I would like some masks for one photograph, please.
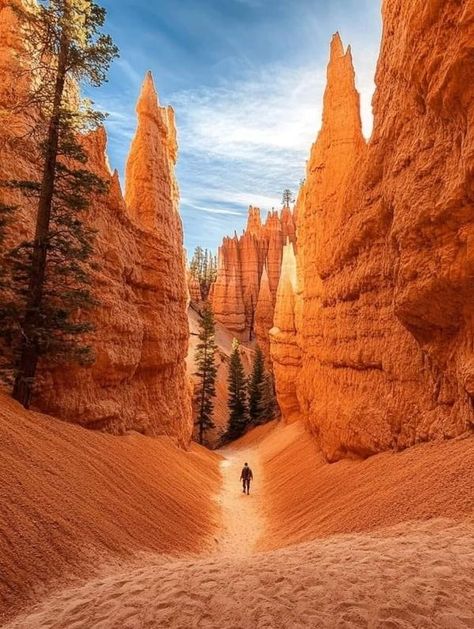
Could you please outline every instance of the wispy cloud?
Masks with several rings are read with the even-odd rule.
[[[123,38],[121,59],[114,66],[109,89],[101,92],[99,105],[110,114],[107,123],[112,166],[123,173],[125,159],[136,125],[134,106],[144,72],[150,67],[154,72],[161,102],[173,104],[176,114],[180,152],[177,173],[182,196],[181,206],[188,248],[199,244],[214,248],[223,235],[243,227],[248,204],[256,205],[265,210],[279,206],[282,189],[289,187],[295,192],[305,172],[306,159],[320,126],[329,38],[338,28],[346,44],[351,42],[361,105],[364,134],[369,137],[372,125],[371,100],[374,87],[373,79],[378,49],[379,6],[375,0],[337,0],[327,3],[321,0],[203,0],[199,3],[185,2],[178,13],[173,0],[162,0],[159,8],[142,0],[124,3],[104,0],[117,23],[117,35]]]

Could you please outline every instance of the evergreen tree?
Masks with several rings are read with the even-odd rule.
[[[293,194],[291,190],[286,188],[283,192],[282,197],[282,201],[283,207],[288,208],[289,208],[291,203],[294,202]]]
[[[195,424],[198,430],[198,437],[199,443],[203,444],[206,431],[215,427],[212,419],[213,413],[213,399],[216,395],[215,384],[217,372],[217,368],[215,362],[215,355],[217,348],[215,341],[215,325],[212,310],[209,305],[205,305],[200,323],[199,342],[196,349],[195,358],[197,369],[195,373],[199,380],[196,392],[196,399],[198,403],[198,412]]]
[[[234,440],[242,435],[248,423],[248,418],[246,398],[246,378],[240,354],[239,342],[234,338],[230,360],[228,382],[229,400],[228,398],[229,417],[227,430],[224,436],[225,440]]]
[[[200,288],[202,302],[207,300],[212,283],[215,281],[217,273],[217,260],[210,250],[197,246],[195,249],[190,265],[190,270],[191,276],[198,280]]]
[[[249,379],[248,388],[248,406],[249,418],[252,423],[259,423],[261,409],[262,385],[265,376],[264,359],[263,354],[259,346],[257,345],[251,374]]]
[[[260,424],[265,423],[275,418],[277,414],[277,407],[274,389],[274,384],[272,375],[265,371],[263,379],[259,386],[260,390],[260,397],[258,405],[258,411],[255,423]]]
[[[9,352],[8,363],[14,378],[13,396],[28,409],[30,403],[39,359],[44,356],[62,362],[74,360],[82,364],[93,361],[92,349],[81,342],[84,334],[91,330],[91,325],[78,315],[96,303],[90,289],[90,274],[94,232],[84,224],[82,218],[88,208],[91,195],[104,192],[104,182],[85,167],[87,158],[80,141],[80,135],[96,127],[103,121],[103,115],[93,110],[89,102],[78,97],[75,86],[85,83],[98,87],[105,80],[108,68],[117,51],[110,37],[101,33],[106,11],[91,0],[42,0],[33,12],[27,7],[16,9],[26,38],[34,52],[29,70],[33,91],[28,100],[40,113],[37,126],[32,133],[38,144],[41,176],[37,181],[9,181],[6,185],[16,188],[36,204],[34,239],[22,243],[8,254],[9,291],[0,296],[0,312],[3,341]]]

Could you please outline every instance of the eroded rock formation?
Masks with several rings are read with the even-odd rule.
[[[255,332],[257,341],[265,357],[266,366],[269,371],[273,370],[270,354],[270,343],[269,332],[273,325],[273,317],[275,304],[270,290],[267,270],[265,265],[262,273],[255,315]]]
[[[159,107],[151,75],[147,75],[137,107],[138,125],[127,166],[127,205],[123,199],[117,174],[110,172],[106,157],[106,136],[103,128],[83,139],[90,159],[88,166],[111,184],[107,196],[94,199],[87,221],[97,232],[95,251],[98,269],[93,279],[94,289],[101,304],[89,315],[95,327],[91,342],[96,354],[96,362],[89,368],[64,367],[53,370],[46,362],[41,365],[34,403],[37,408],[85,426],[120,433],[130,429],[149,434],[168,434],[184,445],[188,443],[192,431],[190,400],[184,360],[187,352],[188,334],[184,261],[181,221],[178,209],[178,190],[174,174],[177,149],[172,109]],[[34,112],[18,110],[8,123],[0,125],[0,179],[39,177],[34,147],[17,132],[34,116]],[[19,94],[14,70],[24,58],[20,37],[15,37],[14,16],[5,1],[0,1],[0,39],[1,105],[5,112],[25,93]],[[33,211],[23,199],[16,216],[12,238],[17,241],[31,236]],[[12,200],[2,192],[2,200]]]
[[[296,319],[297,275],[296,259],[293,244],[289,243],[284,246],[281,273],[278,286],[273,322],[274,326],[270,331],[271,356],[275,381],[277,398],[283,420],[287,422],[300,419],[301,415],[295,386],[301,364],[301,353],[297,341]]]
[[[243,340],[252,340],[257,334],[257,340],[269,361],[269,345],[268,332],[272,325],[273,312],[280,275],[283,247],[286,237],[291,243],[296,243],[296,231],[292,211],[288,208],[283,208],[281,212],[275,211],[269,212],[266,221],[262,224],[259,209],[251,206],[249,210],[246,229],[240,237],[225,238],[219,250],[219,268],[213,296],[213,307],[217,320],[231,330]],[[264,268],[266,268],[266,279],[271,298],[271,307],[266,290],[262,292],[263,303],[259,306],[261,280]],[[257,323],[257,309],[259,313],[259,322]]]
[[[350,49],[345,52],[338,34],[332,39],[321,131],[311,151],[306,180],[297,203],[299,305],[295,309],[302,363],[297,382],[298,401],[304,417],[329,460],[410,446],[418,442],[458,435],[473,427],[474,371],[474,207],[473,202],[474,124],[474,63],[471,46],[474,36],[474,7],[471,3],[386,0],[383,7],[384,26],[381,53],[377,69],[373,135],[367,146],[362,136]]]
[[[229,330],[239,337],[245,330],[245,309],[243,300],[242,279],[239,244],[238,238],[236,234],[232,237],[225,237],[218,251],[218,262],[217,277],[213,287],[212,305],[216,320],[223,324]]]

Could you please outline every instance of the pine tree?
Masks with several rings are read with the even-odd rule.
[[[82,218],[88,208],[91,195],[105,192],[104,182],[86,168],[87,157],[81,145],[80,135],[97,127],[103,121],[103,115],[93,110],[89,102],[78,97],[75,86],[85,83],[98,87],[105,80],[108,68],[117,51],[110,37],[101,33],[106,11],[91,0],[43,0],[33,12],[27,7],[17,9],[19,20],[31,47],[35,52],[29,72],[34,91],[29,99],[40,113],[38,125],[32,134],[38,141],[41,176],[37,181],[11,181],[6,184],[21,191],[27,199],[36,203],[36,226],[33,240],[22,243],[8,255],[10,293],[1,297],[2,337],[10,355],[8,361],[14,377],[13,397],[29,408],[39,359],[44,357],[61,362],[75,361],[86,365],[93,360],[92,348],[81,343],[84,335],[91,330],[91,325],[78,315],[97,303],[90,289],[91,256],[93,252],[93,231],[84,224]]]
[[[196,390],[196,399],[198,403],[198,412],[195,424],[198,430],[198,437],[199,443],[203,444],[206,431],[215,427],[212,419],[213,413],[213,399],[216,395],[215,384],[217,373],[217,368],[215,362],[215,355],[217,348],[215,341],[215,325],[212,310],[209,305],[205,305],[200,323],[199,342],[196,349],[195,358],[197,369],[195,373],[199,380]]]
[[[249,418],[252,423],[259,423],[262,392],[262,385],[265,376],[264,357],[260,347],[257,345],[251,374],[249,379],[248,390],[248,404]]]
[[[234,440],[242,435],[248,423],[248,418],[246,394],[246,378],[240,354],[240,346],[238,341],[234,338],[230,360],[228,382],[229,400],[228,398],[229,417],[227,430],[224,436],[224,440]]]
[[[217,273],[217,260],[210,250],[197,246],[195,249],[190,265],[190,273],[192,277],[198,280],[200,288],[202,302],[207,300],[212,283],[215,281]]]
[[[275,418],[277,414],[277,407],[274,389],[274,384],[272,375],[265,371],[263,379],[259,386],[260,390],[260,397],[258,407],[257,417],[255,421],[256,424],[263,424]]]
[[[290,207],[290,204],[294,202],[293,194],[291,190],[286,188],[283,192],[282,197],[282,201],[283,207],[288,208]]]

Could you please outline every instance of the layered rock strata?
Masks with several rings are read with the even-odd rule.
[[[96,355],[95,363],[89,369],[66,365],[55,369],[46,362],[41,363],[34,405],[39,409],[85,426],[120,433],[131,429],[151,435],[167,434],[176,438],[183,446],[189,442],[192,429],[190,399],[184,361],[187,352],[188,332],[184,260],[181,221],[178,209],[178,190],[174,174],[177,151],[172,109],[159,106],[151,75],[147,75],[137,106],[138,126],[127,164],[127,204],[123,199],[117,173],[111,173],[107,163],[105,130],[101,129],[83,138],[89,159],[88,167],[110,184],[108,194],[94,199],[85,221],[96,231],[95,255],[98,269],[93,278],[93,289],[100,303],[89,315],[95,329],[90,340]],[[35,148],[17,132],[34,118],[34,111],[23,111],[19,108],[0,129],[1,142],[0,179],[38,178],[40,170]],[[0,1],[1,46],[0,59],[2,111],[7,112],[27,93],[28,85],[19,95],[14,70],[26,61],[20,38],[15,37],[15,18],[6,1]],[[32,237],[34,209],[22,199],[9,242]],[[19,201],[2,192],[2,201]]]
[[[472,429],[474,390],[474,246],[473,166],[474,162],[474,60],[471,49],[474,36],[474,5],[447,0],[443,3],[400,0],[386,0],[383,7],[384,26],[381,53],[377,68],[373,134],[368,146],[363,139],[350,48],[345,52],[338,34],[332,39],[321,131],[311,151],[306,180],[297,203],[298,270],[300,305],[296,304],[296,324],[303,363],[297,381],[297,395],[302,414],[330,461],[349,456],[365,456],[392,448],[404,448],[421,441],[453,437]]]

